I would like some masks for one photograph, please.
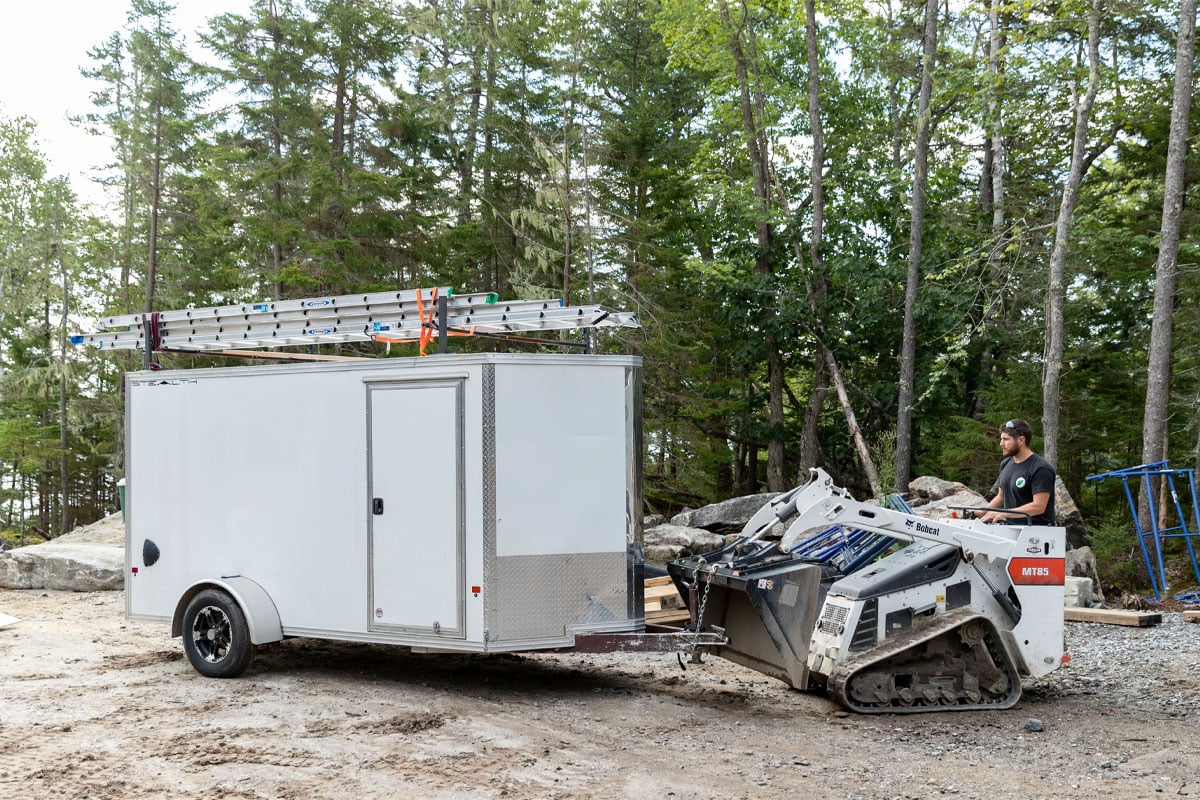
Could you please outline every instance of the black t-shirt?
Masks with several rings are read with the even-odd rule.
[[[1003,494],[1003,507],[1013,509],[1032,502],[1034,494],[1048,491],[1049,497],[1044,512],[1032,518],[1032,523],[1039,525],[1055,525],[1055,471],[1046,460],[1036,454],[1032,454],[1019,464],[1010,456],[1002,462],[997,484]]]

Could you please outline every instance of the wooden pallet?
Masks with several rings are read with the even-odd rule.
[[[690,615],[682,598],[677,591],[672,580],[668,575],[644,580],[644,613],[647,624],[676,624],[690,620]]]
[[[1162,624],[1162,614],[1157,612],[1147,612],[1107,609],[1068,607],[1065,611],[1065,620],[1073,622],[1088,622],[1138,627],[1147,627]]]
[[[667,586],[646,586],[644,591],[645,607],[646,611],[684,608],[685,603],[672,584]]]

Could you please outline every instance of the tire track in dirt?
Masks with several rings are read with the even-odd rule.
[[[95,671],[103,672],[112,669],[134,669],[179,661],[183,660],[183,653],[178,650],[161,650],[144,653],[124,654],[104,654],[102,663],[94,667]]]

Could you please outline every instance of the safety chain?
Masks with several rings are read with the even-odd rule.
[[[703,629],[703,621],[708,597],[711,586],[711,574],[706,583],[697,611],[693,639],[690,646],[689,654],[691,663],[701,663],[698,651],[700,637]],[[693,572],[693,585],[697,585],[701,569],[707,562],[700,556]]]

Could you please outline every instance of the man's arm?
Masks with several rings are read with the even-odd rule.
[[[1027,512],[1031,517],[1035,517],[1041,514],[1046,510],[1050,496],[1050,492],[1037,492],[1033,494],[1032,501],[1024,505],[1018,509]]]
[[[1008,509],[1008,512],[1023,512],[1031,518],[1043,513],[1047,506],[1050,496],[1049,492],[1038,492],[1033,495],[1032,501],[1012,509]],[[1011,520],[1024,521],[1023,515],[996,511],[987,513],[980,518],[985,522],[993,522]],[[993,508],[1003,508],[1002,491],[988,505]]]
[[[1003,490],[998,488],[997,492],[991,500],[987,504],[988,508],[1003,508]],[[980,520],[990,523],[1004,518],[1005,515],[994,512],[986,512],[979,516]]]

